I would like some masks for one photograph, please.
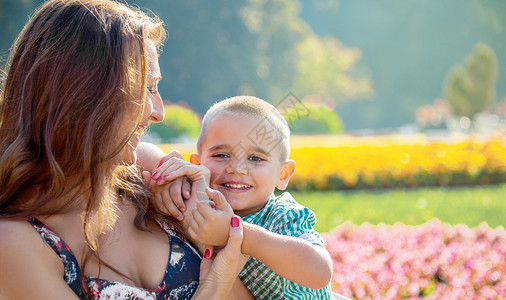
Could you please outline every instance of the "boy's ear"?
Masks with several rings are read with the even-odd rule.
[[[191,153],[190,156],[190,163],[194,164],[195,165],[200,165],[200,158],[198,154],[196,153]]]
[[[285,190],[288,184],[290,179],[293,175],[295,171],[296,165],[295,161],[291,159],[290,159],[285,162],[281,171],[280,176],[277,182],[276,187],[280,190]]]

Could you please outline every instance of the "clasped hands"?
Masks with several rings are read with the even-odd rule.
[[[143,180],[154,195],[152,203],[159,211],[170,215],[181,221],[190,239],[207,246],[203,257],[208,258],[212,255],[212,246],[219,247],[225,246],[229,238],[229,227],[234,214],[232,209],[221,192],[209,188],[210,170],[201,165],[195,165],[185,161],[177,151],[172,151],[161,159],[159,166],[152,175],[148,171],[143,171]]]

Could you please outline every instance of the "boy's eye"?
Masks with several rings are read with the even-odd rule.
[[[265,160],[261,157],[257,155],[253,155],[249,157],[248,160],[255,162],[258,162],[263,161]]]
[[[227,154],[223,153],[220,153],[212,155],[212,157],[221,158],[227,158],[230,156]]]

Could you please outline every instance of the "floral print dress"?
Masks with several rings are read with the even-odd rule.
[[[89,277],[84,279],[84,282],[80,282],[79,275],[80,269],[76,259],[68,245],[49,228],[35,218],[28,218],[27,221],[35,228],[42,238],[61,258],[65,269],[64,279],[71,289],[82,299],[126,299],[130,300],[145,299],[190,299],[198,286],[198,282],[201,258],[197,251],[182,239],[168,224],[160,223],[160,225],[167,233],[170,239],[170,254],[164,277],[160,284],[156,289],[152,290],[135,287],[123,283],[105,280],[99,278]],[[82,285],[88,286],[91,294],[88,298],[85,294]]]

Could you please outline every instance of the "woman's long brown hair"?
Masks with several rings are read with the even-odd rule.
[[[83,225],[87,244],[96,253],[100,234],[115,221],[114,199],[118,186],[118,168],[122,168],[121,156],[138,125],[144,107],[147,78],[146,43],[151,41],[159,47],[165,37],[162,22],[157,18],[113,1],[101,0],[51,0],[42,5],[23,29],[12,48],[2,83],[0,99],[0,213],[7,213],[9,217],[22,217],[63,213],[76,209],[82,209],[85,216]],[[139,189],[134,185],[130,188],[134,191]]]

